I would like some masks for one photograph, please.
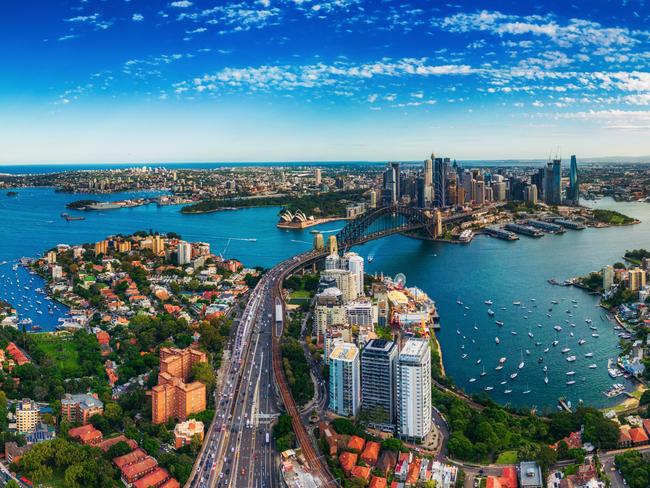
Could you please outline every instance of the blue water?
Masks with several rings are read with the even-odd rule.
[[[614,382],[606,373],[607,358],[616,356],[618,340],[610,322],[601,320],[603,313],[597,306],[597,299],[578,289],[552,286],[547,283],[548,278],[563,280],[620,260],[626,248],[645,247],[650,240],[650,206],[638,203],[617,203],[604,199],[597,205],[618,210],[643,220],[642,224],[625,228],[591,229],[535,239],[523,237],[518,242],[507,242],[487,237],[477,237],[470,245],[446,245],[393,236],[357,247],[361,255],[375,257],[367,266],[368,272],[405,273],[408,284],[420,286],[437,302],[441,317],[442,328],[439,334],[447,374],[469,392],[481,392],[487,385],[495,388],[490,394],[498,402],[554,408],[559,396],[565,396],[575,403],[580,399],[599,407],[617,402],[605,398],[602,392]],[[110,234],[152,229],[163,232],[173,231],[192,241],[208,241],[214,252],[239,259],[246,265],[270,266],[311,246],[312,236],[308,230],[281,230],[276,227],[278,208],[260,208],[196,215],[182,215],[177,207],[158,207],[154,205],[100,212],[79,212],[87,220],[68,222],[60,217],[66,202],[78,199],[78,195],[59,194],[50,189],[21,189],[17,198],[0,195],[0,217],[3,223],[3,237],[0,241],[0,261],[9,261],[24,256],[37,256],[58,243],[72,244],[98,240]],[[46,329],[56,317],[37,315],[30,309],[23,312]],[[525,364],[516,379],[503,386],[498,383],[516,369],[523,353]],[[493,299],[497,319],[506,323],[500,328],[487,314],[486,299]],[[138,193],[99,195],[97,199],[112,200],[143,195]],[[578,359],[570,365],[559,350],[569,346]],[[548,366],[549,385],[543,383],[542,364],[537,363],[540,356]],[[585,322],[586,317],[592,319],[600,335],[596,340]],[[344,223],[332,222],[318,228],[327,232],[339,229]],[[501,375],[493,370],[501,356],[508,358]],[[576,385],[565,385],[567,370],[575,371]],[[8,263],[0,268],[0,274],[13,275]],[[0,297],[6,298],[7,285],[0,285]],[[594,359],[584,359],[584,352],[594,352]],[[553,331],[554,324],[562,325],[562,333]],[[576,344],[581,337],[588,341],[583,347]],[[556,337],[560,342],[556,348],[549,345]],[[592,362],[599,366],[594,371],[587,368]],[[552,317],[546,317],[547,308],[553,308]],[[512,301],[522,301],[522,307],[513,306]],[[514,391],[508,395],[502,393],[507,387]],[[480,378],[483,365],[488,375]],[[458,297],[465,303],[462,307],[456,304]],[[498,345],[493,341],[497,335],[502,342]],[[528,338],[529,327],[535,338]],[[550,346],[548,355],[541,351]],[[257,238],[254,242],[239,239]],[[573,328],[565,320],[575,323]]]

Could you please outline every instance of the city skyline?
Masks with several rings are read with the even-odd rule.
[[[591,157],[649,155],[644,143],[650,130],[650,95],[648,9],[644,1],[624,1],[616,5],[545,3],[533,7],[508,1],[430,7],[427,2],[409,2],[249,0],[228,4],[204,1],[158,1],[146,3],[90,0],[81,2],[53,2],[40,6],[37,20],[29,3],[7,5],[1,22],[8,46],[0,89],[0,123],[6,128],[0,138],[0,164],[207,161],[278,161],[417,160],[430,149],[462,159],[542,159],[559,151]]]

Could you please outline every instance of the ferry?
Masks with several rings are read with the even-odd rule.
[[[497,320],[496,319],[495,324],[499,326],[503,326],[504,324],[504,322],[502,321]]]
[[[469,243],[473,239],[474,235],[473,231],[470,229],[466,229],[461,232],[459,236],[459,241],[462,243]]]

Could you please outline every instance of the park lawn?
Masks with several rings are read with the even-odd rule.
[[[53,359],[58,367],[63,371],[70,372],[75,371],[79,369],[79,356],[76,344],[72,336],[57,336],[45,333],[43,334],[34,334],[32,337],[38,348],[47,356]]]
[[[289,303],[293,304],[298,305],[309,303],[310,299],[311,299],[311,295],[309,291],[302,290],[298,290],[291,293]]]
[[[514,464],[518,461],[517,455],[517,451],[511,450],[507,451],[505,451],[499,454],[499,455],[496,460],[496,464]]]

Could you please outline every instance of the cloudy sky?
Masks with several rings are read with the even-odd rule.
[[[647,0],[454,2],[371,0],[243,0],[232,2],[209,0],[4,0],[0,20],[0,162],[308,161],[313,160],[419,160],[432,151],[460,159],[543,158],[558,152],[586,157],[650,155],[650,5]]]

